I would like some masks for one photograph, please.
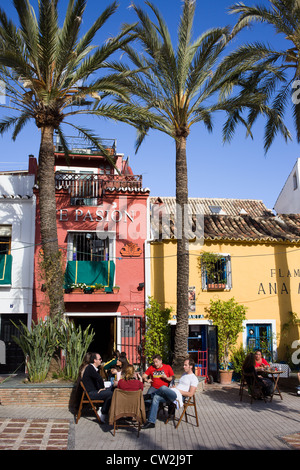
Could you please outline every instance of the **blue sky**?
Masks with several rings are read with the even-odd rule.
[[[264,121],[260,120],[253,129],[254,140],[245,137],[245,130],[240,126],[230,144],[222,144],[222,126],[225,115],[220,113],[214,120],[214,130],[210,135],[201,124],[193,125],[187,144],[189,191],[189,197],[200,197],[256,199],[263,200],[267,207],[272,209],[280,192],[300,153],[290,115],[287,115],[286,123],[293,136],[293,141],[286,144],[282,137],[278,136],[265,156],[263,145],[263,133]],[[135,152],[135,131],[131,126],[94,118],[85,120],[84,125],[94,130],[101,138],[112,138],[117,140],[117,150],[129,158],[134,174],[143,174],[143,185],[150,188],[152,196],[175,196],[175,144],[171,138],[157,131],[151,131],[136,155]],[[27,168],[28,155],[33,154],[38,157],[40,134],[33,124],[24,129],[14,143],[9,132],[0,137],[1,152],[0,170],[23,169]],[[194,28],[195,36],[212,27],[233,24],[235,20],[234,15],[228,15],[227,9],[235,1],[223,0],[197,0],[196,14]],[[242,31],[232,46],[236,47],[243,42],[264,41],[275,47],[284,47],[285,43],[283,38],[275,34],[268,26],[256,25],[249,30]],[[112,34],[116,34],[122,22],[136,21],[135,14],[129,7],[131,0],[119,0],[119,10],[110,19],[96,39],[98,44]],[[181,0],[153,0],[163,15],[175,40],[182,4]],[[88,0],[82,31],[90,26],[92,22],[111,1],[105,0]],[[11,0],[0,0],[0,4],[11,18],[16,20]],[[260,3],[268,4],[267,0],[256,1],[244,0],[247,5]],[[59,0],[63,12],[67,4],[67,0]],[[0,116],[8,115],[8,111],[0,109]],[[136,0],[136,4],[144,5],[144,1]],[[32,0],[33,5],[37,4],[37,0]]]

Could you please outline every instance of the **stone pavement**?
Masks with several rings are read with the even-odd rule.
[[[296,395],[295,387],[285,389],[281,386],[283,400],[274,395],[273,402],[266,402],[259,400],[250,403],[250,399],[245,392],[243,402],[240,401],[238,384],[234,383],[225,387],[219,384],[205,385],[204,392],[197,392],[197,406],[199,418],[199,427],[195,427],[195,420],[189,417],[189,423],[182,422],[176,431],[172,421],[165,425],[162,413],[157,421],[155,428],[141,431],[138,439],[136,430],[120,428],[114,438],[111,425],[99,425],[93,413],[86,409],[77,425],[74,421],[74,417],[68,409],[47,407],[41,408],[29,406],[0,406],[0,449],[15,450],[31,449],[36,450],[100,450],[121,456],[123,451],[147,451],[167,455],[168,451],[180,451],[184,454],[193,454],[200,450],[281,450],[300,449],[300,396]]]

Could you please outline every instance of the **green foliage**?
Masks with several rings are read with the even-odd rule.
[[[45,321],[39,320],[38,324],[33,322],[30,330],[23,323],[19,326],[12,322],[19,331],[20,335],[19,337],[13,336],[13,340],[20,346],[26,358],[26,365],[28,372],[28,377],[31,382],[40,382],[44,381],[47,375],[52,357],[58,345],[56,325],[50,317]]]
[[[218,334],[218,340],[219,360],[224,369],[229,369],[229,357],[237,340],[239,333],[243,331],[243,322],[246,318],[246,307],[237,303],[232,297],[230,300],[226,301],[218,300],[216,301],[210,300],[210,307],[206,308],[208,314],[207,316],[217,328]]]
[[[169,362],[170,344],[170,327],[169,322],[172,309],[168,308],[162,310],[159,303],[151,297],[149,299],[149,307],[145,310],[146,328],[144,347],[144,351],[147,362],[152,362],[152,359],[155,354],[160,354],[165,362]]]
[[[207,277],[208,282],[215,282],[226,283],[226,279],[223,279],[225,273],[220,268],[219,264],[223,257],[219,254],[210,252],[203,252],[198,258],[198,268],[201,274],[203,269],[205,269]]]
[[[91,329],[91,324],[85,330],[81,330],[81,326],[75,327],[74,323],[68,319],[64,319],[61,323],[58,331],[59,335],[59,341],[61,348],[65,351],[66,359],[66,364],[64,370],[64,374],[65,378],[76,381],[79,368],[83,361],[83,359],[94,337],[94,333]]]
[[[240,374],[242,370],[242,365],[245,359],[248,352],[244,349],[242,343],[239,347],[239,348],[234,347],[232,350],[231,360],[232,366],[235,372],[235,373]]]
[[[56,350],[60,349],[64,349],[66,354],[66,364],[63,373],[64,377],[72,380],[76,380],[78,373],[79,367],[83,359],[94,336],[94,332],[90,331],[90,325],[86,330],[82,331],[80,325],[77,329],[72,322],[59,316],[56,319],[48,318],[44,321],[40,319],[37,324],[33,322],[30,330],[22,322],[20,326],[14,324],[20,333],[20,337],[14,336],[13,339],[21,348],[26,358],[26,365],[28,373],[28,378],[30,382],[43,382],[46,378],[48,373],[51,360]]]

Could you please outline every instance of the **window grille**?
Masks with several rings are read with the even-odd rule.
[[[96,233],[82,232],[77,232],[69,234],[69,252],[68,261],[105,261],[109,260],[109,238],[103,239],[98,238]]]

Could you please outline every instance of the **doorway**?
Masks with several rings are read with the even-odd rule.
[[[25,371],[25,360],[23,352],[19,345],[13,340],[13,336],[20,337],[20,332],[15,325],[20,326],[21,322],[27,326],[27,314],[0,314],[0,339],[5,345],[5,363],[0,364],[0,373],[15,373],[13,372],[22,373]]]
[[[273,353],[272,334],[272,325],[267,323],[248,323],[247,326],[247,348],[252,351],[258,349],[262,350],[264,356],[268,361],[272,360]]]
[[[89,347],[89,352],[96,352],[100,354],[104,363],[111,359],[112,355],[112,351],[116,348],[116,316],[91,316],[93,317],[86,316],[82,317],[74,316],[75,317],[70,316],[70,320],[74,321],[75,327],[80,325],[83,330],[87,328],[90,324],[95,333],[94,338],[92,342]]]

